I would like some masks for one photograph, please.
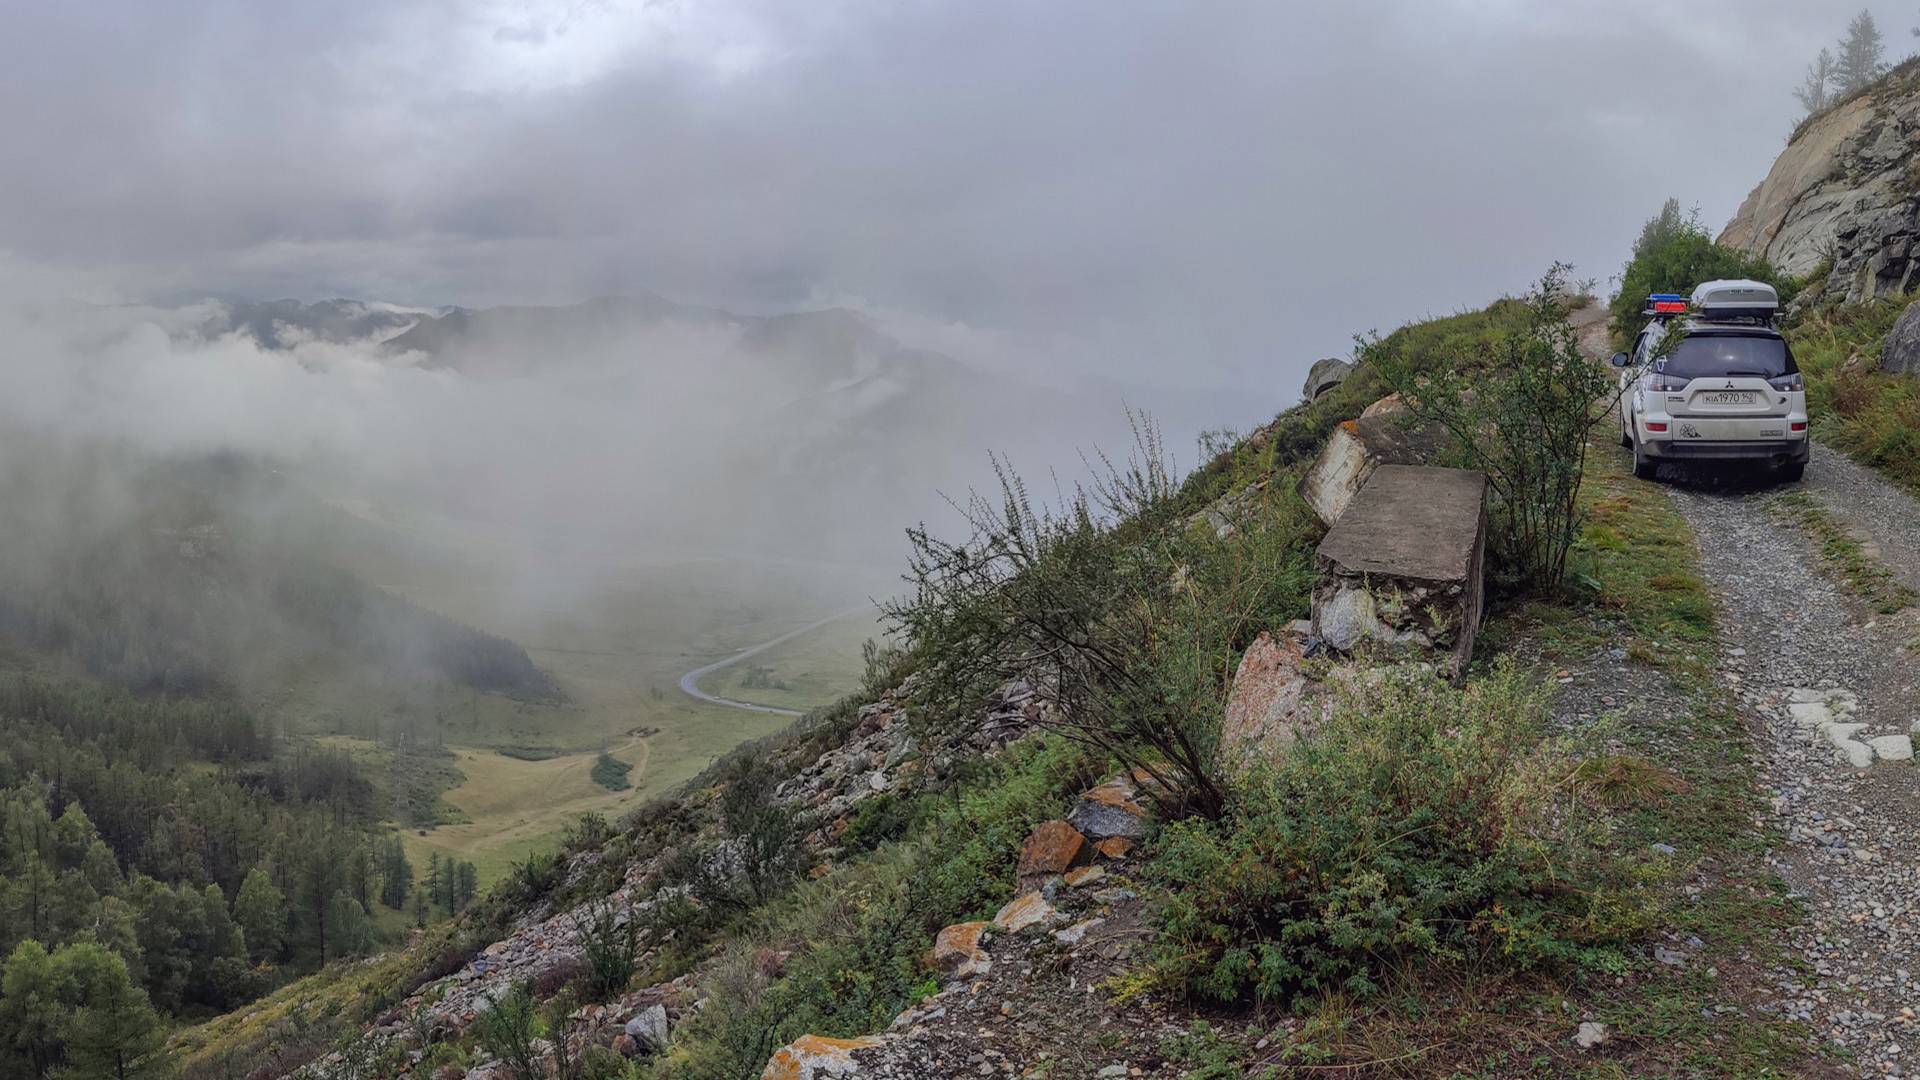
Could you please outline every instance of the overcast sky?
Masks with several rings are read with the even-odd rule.
[[[864,306],[935,344],[995,343],[998,362],[1101,370],[1138,382],[1186,380],[1250,389],[1250,414],[1288,403],[1313,357],[1346,352],[1354,332],[1486,302],[1562,258],[1599,278],[1616,272],[1637,225],[1674,194],[1717,229],[1766,170],[1798,111],[1789,91],[1818,45],[1838,37],[1858,3],[1750,0],[1724,19],[1670,0],[1328,0],[1319,3],[1092,0],[589,0],[520,4],[432,0],[15,2],[0,40],[0,119],[10,150],[0,176],[0,250],[15,271],[128,296],[215,289],[264,297],[345,295],[417,303],[561,302],[638,289],[755,312],[836,303]],[[1874,3],[1894,59],[1913,46],[1911,4]]]

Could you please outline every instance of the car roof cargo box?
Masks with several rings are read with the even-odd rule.
[[[1772,286],[1754,280],[1717,280],[1703,283],[1693,291],[1691,303],[1699,318],[1709,321],[1732,319],[1772,320],[1779,306],[1778,294]]]

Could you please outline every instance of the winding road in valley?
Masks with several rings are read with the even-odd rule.
[[[797,717],[802,715],[804,711],[743,701],[709,693],[699,686],[699,681],[714,672],[746,660],[802,635],[840,620],[871,610],[871,605],[863,605],[830,615],[704,666],[688,671],[680,678],[679,685],[683,692],[696,699],[704,702],[752,712]]]

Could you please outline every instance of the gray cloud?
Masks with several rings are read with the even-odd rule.
[[[993,362],[1244,389],[1242,424],[1288,404],[1313,357],[1345,351],[1350,334],[1517,290],[1556,257],[1599,277],[1615,271],[1639,222],[1674,194],[1718,225],[1764,172],[1794,118],[1790,89],[1811,51],[1840,33],[1853,5],[1758,0],[1729,20],[1675,19],[1672,4],[1474,0],[1297,3],[915,2],[486,5],[434,0],[260,6],[174,0],[159,4],[43,5],[12,11],[0,54],[0,111],[12,151],[0,178],[0,247],[17,263],[92,274],[106,292],[230,289],[260,295],[359,295],[420,304],[566,300],[641,288],[751,311],[850,301],[934,328],[956,349],[974,340]],[[1876,3],[1892,48],[1905,49],[1910,11]]]

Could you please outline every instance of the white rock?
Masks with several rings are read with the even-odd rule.
[[[1843,740],[1835,742],[1835,748],[1839,757],[1854,768],[1868,768],[1872,763],[1875,751],[1868,744],[1852,740]]]
[[[650,1049],[657,1052],[666,1049],[669,1033],[669,1022],[667,1013],[663,1005],[656,1003],[629,1019],[624,1026],[624,1033],[634,1038]]]
[[[1582,1022],[1578,1027],[1574,1040],[1575,1044],[1584,1049],[1591,1049],[1604,1043],[1609,1038],[1609,1031],[1605,1025],[1597,1022]]]
[[[1825,703],[1817,702],[1796,702],[1789,706],[1789,712],[1795,724],[1803,729],[1816,730],[1821,726],[1834,720],[1832,712]]]
[[[1836,745],[1854,740],[1857,735],[1866,728],[1867,724],[1855,723],[1831,723],[1818,730],[1831,742]]]
[[[1883,760],[1893,761],[1906,760],[1913,758],[1914,751],[1911,739],[1908,735],[1889,735],[1872,738],[1868,741],[1876,756]]]
[[[1076,923],[1069,927],[1055,932],[1054,936],[1060,943],[1070,945],[1077,944],[1084,939],[1088,932],[1106,920],[1099,918],[1092,918]]]
[[[1821,690],[1808,688],[1792,688],[1789,692],[1789,701],[1796,703],[1824,703],[1827,697],[1827,693]]]

